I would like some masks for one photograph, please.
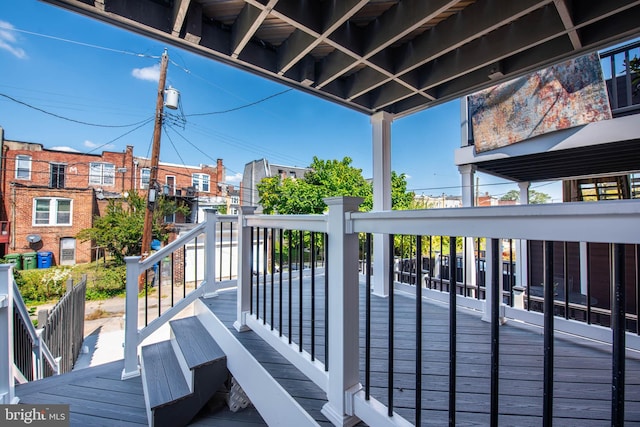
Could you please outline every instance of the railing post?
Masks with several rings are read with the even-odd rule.
[[[246,317],[250,310],[250,289],[252,285],[251,257],[252,235],[250,228],[246,227],[245,222],[245,216],[254,214],[256,207],[250,206],[241,206],[238,221],[238,246],[237,299],[237,317],[234,325],[235,329],[241,332],[249,330],[249,328],[246,324]]]
[[[139,261],[141,260],[141,256],[133,256],[131,257],[125,257],[126,269],[126,289],[125,312],[125,330],[124,353],[124,366],[121,378],[126,379],[138,376],[139,370],[137,353],[138,341],[138,280],[140,273]]]
[[[347,214],[356,211],[363,199],[354,197],[335,197],[323,199],[329,207],[328,224],[328,252],[330,269],[327,273],[329,284],[328,306],[330,310],[328,329],[329,339],[329,358],[330,364],[327,395],[328,403],[323,406],[322,412],[335,426],[353,426],[359,421],[353,411],[353,397],[362,387],[359,381],[359,289],[358,266],[358,234],[350,232]]]
[[[217,209],[209,208],[205,210],[206,221],[205,230],[205,274],[206,288],[203,297],[205,298],[209,298],[217,296],[216,276],[216,260],[221,254],[218,255],[216,245],[216,227],[218,220]]]
[[[0,361],[0,403],[5,404],[11,404],[18,403],[18,398],[15,397],[14,379],[13,372],[14,363],[13,304],[13,273],[11,264],[2,264],[0,267],[0,334],[2,335],[0,339],[0,354],[5,362]]]

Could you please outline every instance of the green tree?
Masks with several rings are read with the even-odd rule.
[[[545,193],[533,190],[529,190],[529,204],[540,204],[549,203],[552,197]],[[511,190],[504,195],[499,199],[504,201],[513,200],[519,200],[520,196],[520,192],[517,190]]]
[[[104,248],[113,255],[118,264],[124,263],[124,257],[129,256],[140,255],[146,205],[146,199],[131,190],[125,199],[110,199],[104,216],[96,216],[94,220],[94,226],[79,232],[76,237],[82,241],[92,241],[96,246]],[[156,203],[154,211],[152,237],[166,243],[169,233],[168,225],[162,221],[165,216],[178,212],[185,214],[189,211],[188,207],[178,204],[174,201],[161,196]]]
[[[315,156],[309,170],[303,178],[286,178],[282,179],[278,176],[263,179],[258,185],[260,202],[266,214],[321,214],[327,209],[323,199],[327,197],[346,196],[363,197],[363,202],[359,210],[366,211],[371,210],[373,205],[372,185],[362,176],[362,170],[351,166],[352,159],[348,157],[338,160],[321,160]],[[406,175],[392,172],[391,182],[392,196],[392,205],[394,209],[408,209],[413,199],[413,194],[406,191]]]

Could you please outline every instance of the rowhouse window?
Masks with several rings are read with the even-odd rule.
[[[205,174],[192,174],[192,186],[198,190],[196,191],[206,192],[210,192],[210,179],[209,175]]]
[[[71,225],[72,203],[72,199],[52,198],[39,198],[34,200],[34,210],[33,225]]]
[[[113,186],[115,182],[115,165],[110,163],[94,163],[90,163],[89,178],[89,184],[111,186]]]
[[[65,188],[65,179],[66,165],[58,163],[50,163],[50,182],[49,184],[50,188]]]
[[[30,180],[31,176],[31,165],[32,161],[30,156],[24,155],[16,155],[16,167],[15,178],[18,179]]]
[[[140,188],[143,189],[148,189],[150,180],[150,168],[142,168],[140,171]]]

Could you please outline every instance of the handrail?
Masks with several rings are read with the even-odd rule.
[[[122,375],[123,379],[134,377],[139,374],[137,362],[137,349],[144,340],[198,298],[214,290],[215,276],[206,271],[213,271],[214,263],[205,261],[205,276],[199,287],[190,292],[174,305],[142,328],[138,328],[138,278],[146,270],[151,268],[176,251],[195,239],[201,234],[205,234],[205,245],[215,248],[215,223],[222,221],[233,221],[237,216],[218,216],[215,210],[207,210],[207,221],[195,225],[192,229],[152,254],[143,260],[138,256],[124,258],[127,266],[125,317],[125,364]]]
[[[37,355],[42,357],[36,357],[36,362],[34,380],[42,379],[44,376],[42,368],[43,357],[52,369],[55,375],[59,375],[60,371],[59,360],[53,355],[47,345],[42,338],[41,334],[42,330],[38,330],[34,327],[29,315],[24,301],[19,290],[17,283],[13,279],[13,305],[20,317],[28,333],[33,349],[37,349]]]

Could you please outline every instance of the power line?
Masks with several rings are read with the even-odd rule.
[[[202,113],[187,114],[186,117],[190,117],[212,115],[223,114],[236,111],[256,105],[278,96],[294,90],[291,88],[288,89],[284,90],[268,96],[253,102],[236,107],[229,109],[217,111]]]
[[[0,96],[27,107],[48,115],[64,120],[84,125],[96,127],[111,128],[122,128],[135,126],[149,121],[148,118],[138,122],[129,124],[119,125],[108,125],[96,123],[92,123],[66,117],[43,109],[35,106],[2,93],[0,93]]]
[[[36,36],[64,42],[101,50],[133,56],[147,58],[159,59],[161,56],[155,56],[117,49],[88,43],[45,34],[35,32],[16,28],[14,27],[12,28],[2,27],[3,30],[9,31],[13,31]]]

